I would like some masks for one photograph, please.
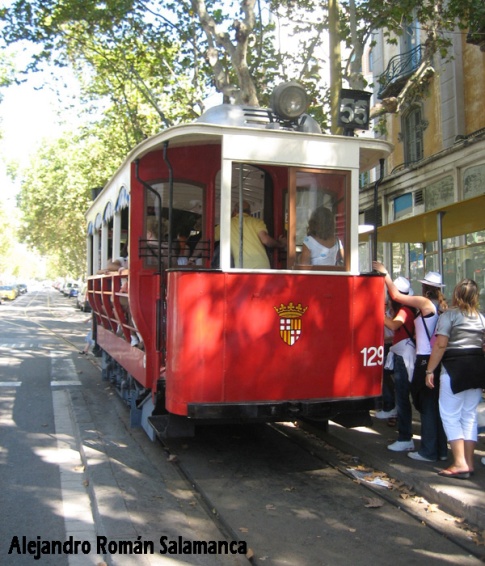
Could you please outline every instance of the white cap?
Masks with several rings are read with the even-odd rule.
[[[394,283],[399,291],[404,294],[410,295],[414,295],[413,290],[411,287],[410,281],[404,277],[400,276],[394,280]]]
[[[440,288],[445,286],[442,282],[442,277],[440,273],[431,271],[427,272],[423,280],[417,280],[423,284]]]

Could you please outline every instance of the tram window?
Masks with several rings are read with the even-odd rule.
[[[275,232],[274,203],[275,193],[272,175],[267,172],[270,169],[274,175],[281,168],[265,166],[258,167],[244,163],[233,162],[232,166],[231,187],[231,208],[232,212],[231,227],[231,265],[249,269],[267,269],[277,266],[279,261],[274,254],[272,250],[278,246],[273,236]],[[244,215],[244,219],[240,225],[238,212],[241,204]]]
[[[290,250],[294,267],[317,269],[345,269],[344,265],[349,254],[348,245],[348,194],[349,178],[347,174],[312,170],[300,170],[295,172],[293,179],[290,183],[294,190],[294,225],[296,249]]]
[[[107,251],[108,255],[107,259],[110,260],[111,258],[118,257],[117,251],[113,246],[114,241],[113,238],[113,218],[110,218],[106,224],[105,223],[104,229],[107,233]]]
[[[214,241],[219,241],[219,230],[222,201],[230,205],[227,209],[231,215],[230,246],[224,248],[230,257],[222,257],[222,264],[250,269],[264,269],[286,267],[286,249],[279,245],[280,237],[287,236],[287,219],[282,208],[282,197],[288,185],[288,168],[284,166],[233,162],[230,179],[230,192],[224,187],[224,194],[221,194],[221,171],[216,175],[215,182]],[[251,217],[249,233],[253,233],[254,239],[244,234],[244,225],[242,239],[236,210],[241,203]],[[215,267],[221,265],[217,254],[212,265]],[[261,236],[262,231],[266,232],[267,236]]]
[[[145,189],[145,207],[144,232],[140,237],[140,256],[144,258],[145,267],[154,268],[158,266],[158,249],[161,249],[162,265],[172,267],[188,265],[190,259],[194,265],[201,265],[208,256],[208,241],[204,239],[205,227],[204,194],[203,187],[185,182],[173,182],[173,199],[171,213],[170,212],[169,184],[165,182],[152,184],[155,192]],[[169,261],[169,248],[172,256]],[[160,237],[160,245],[157,243]]]

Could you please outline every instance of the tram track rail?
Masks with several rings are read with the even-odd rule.
[[[359,456],[355,456],[343,451],[338,442],[326,430],[321,430],[316,426],[301,421],[301,429],[306,433],[304,437],[299,433],[285,427],[285,434],[293,438],[307,450],[316,455],[320,452],[319,443],[332,446],[332,451],[325,454],[324,461],[353,481],[357,481],[374,496],[384,499],[389,504],[430,528],[440,535],[447,538],[459,547],[485,562],[483,535],[478,529],[469,525],[461,519],[439,509],[438,505],[420,495],[413,485],[389,475],[385,472],[374,468]],[[366,470],[370,476],[384,479],[390,483],[391,488],[387,489],[368,481],[356,479],[351,470],[357,466]],[[476,542],[470,540],[472,534]],[[477,546],[478,538],[482,543]],[[310,440],[313,436],[317,441]]]
[[[166,453],[169,460],[175,468],[180,476],[192,492],[194,497],[205,511],[207,515],[224,538],[228,541],[233,541],[242,542],[243,540],[237,532],[225,518],[223,513],[220,513],[206,493],[201,487],[197,480],[192,476],[190,472],[177,458],[172,456],[168,447],[163,441],[159,440],[161,446]],[[248,563],[257,564],[254,560],[254,551],[251,548],[245,557]]]
[[[485,558],[481,547],[473,543],[470,538],[471,530],[462,522],[438,509],[431,503],[425,502],[413,491],[413,487],[396,481],[393,490],[374,486],[370,483],[357,480],[348,469],[356,466],[365,465],[365,461],[341,450],[337,445],[333,445],[331,437],[305,425],[294,427],[279,423],[275,423],[261,427],[276,434],[278,439],[284,439],[287,447],[294,445],[310,457],[316,459],[320,464],[308,469],[318,480],[319,474],[324,475],[328,467],[351,484],[358,484],[363,498],[369,495],[371,499],[382,500],[396,512],[405,514],[418,525],[424,525],[430,530],[470,555],[483,562]],[[199,447],[197,438],[193,443],[196,448],[196,456],[188,459],[184,455],[184,441],[176,442],[161,442],[161,446],[167,459],[215,527],[225,540],[240,541],[245,540],[245,531],[241,527],[247,528],[251,531],[253,527],[246,521],[235,521],[234,517],[213,493],[213,485],[207,486],[207,473],[217,470],[220,477],[227,478],[234,474],[234,469],[239,478],[241,468],[248,457],[248,452],[243,450],[234,454],[241,459],[240,466],[231,465],[231,453],[223,445],[217,448],[222,455],[220,462],[202,469],[202,474],[193,464],[210,458],[205,450],[204,440]],[[71,347],[77,350],[79,346],[61,334],[59,329],[50,328],[40,321],[25,314],[28,320]],[[248,542],[249,551],[246,561],[263,566],[267,563],[267,554],[260,552],[259,545]],[[125,412],[124,423],[129,429],[126,407],[118,396],[113,395],[121,405],[120,411]],[[257,461],[263,466],[271,467],[271,461],[258,454]],[[276,471],[270,482],[284,482],[281,471]],[[268,494],[263,490],[253,497],[263,502]],[[304,470],[303,474],[299,469],[296,474],[303,482],[307,481]],[[298,483],[289,487],[297,492],[304,489]],[[233,487],[238,481],[227,480],[228,485]],[[274,510],[267,504],[266,511],[271,515]],[[246,492],[245,488],[240,491],[242,498]],[[7,321],[18,326],[23,324]],[[244,441],[250,444],[251,440],[246,438]],[[35,300],[33,296],[28,306]],[[56,311],[51,304],[51,312]],[[402,497],[403,493],[408,494],[406,498]],[[264,505],[261,512],[265,513]]]
[[[477,536],[478,532],[459,519],[441,510],[438,506],[419,495],[413,487],[365,464],[361,459],[344,452],[335,445],[332,445],[328,434],[324,433],[320,436],[318,430],[313,427],[305,430],[306,423],[295,427],[280,423],[274,423],[267,426],[312,457],[318,459],[324,467],[329,466],[342,477],[362,488],[363,492],[361,496],[363,501],[368,500],[370,507],[380,507],[380,502],[385,502],[399,513],[403,513],[418,524],[426,527],[480,561],[485,562],[484,548],[472,541],[472,536]],[[171,447],[169,443],[160,440],[161,445],[167,456],[204,508],[222,534],[229,540],[242,540],[236,525],[226,514],[199,480],[197,475]],[[357,478],[351,471],[356,468],[367,470],[372,476],[381,478],[390,484],[388,489]],[[251,548],[249,558],[252,564],[264,565],[265,559],[257,559],[257,548]]]

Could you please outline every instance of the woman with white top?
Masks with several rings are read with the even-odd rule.
[[[331,210],[324,206],[320,206],[314,210],[310,218],[307,231],[307,235],[304,240],[299,261],[300,265],[336,265],[343,261],[343,252],[342,245],[335,233],[335,224],[334,215]]]

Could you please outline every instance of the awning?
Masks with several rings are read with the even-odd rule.
[[[125,186],[122,186],[119,192],[119,193],[115,207],[115,212],[119,212],[121,209],[126,208],[129,204],[129,193]]]
[[[114,214],[113,206],[111,202],[109,201],[106,206],[103,215],[103,219],[105,223],[109,222],[112,218]]]
[[[102,218],[101,214],[98,213],[96,216],[94,225],[95,229],[96,230],[100,230],[102,226]]]
[[[420,243],[438,241],[438,213],[442,213],[442,238],[445,239],[475,232],[485,230],[485,194],[477,197],[472,198],[389,224],[378,228],[378,242],[408,242]]]

